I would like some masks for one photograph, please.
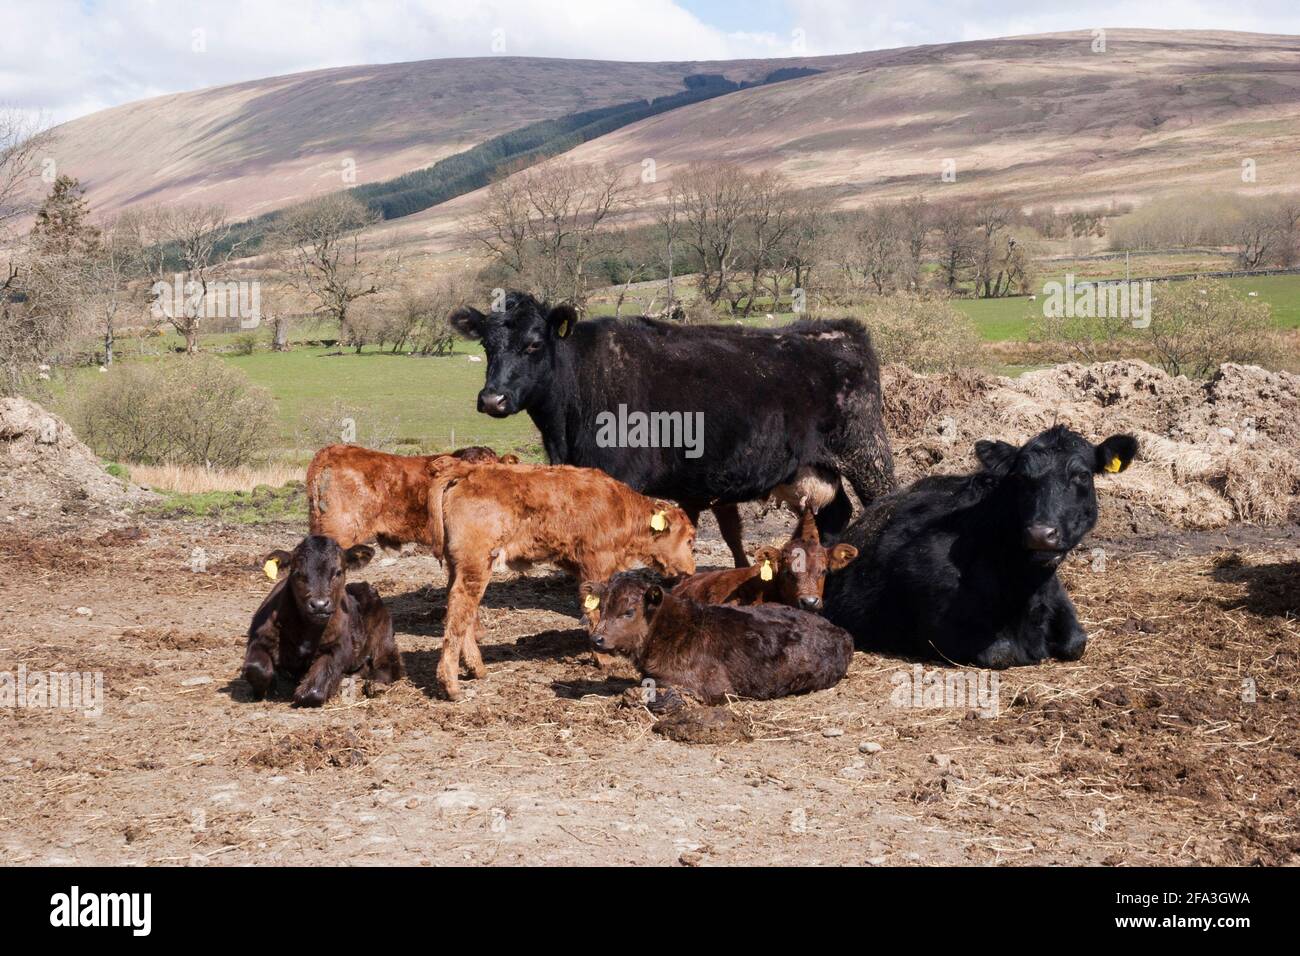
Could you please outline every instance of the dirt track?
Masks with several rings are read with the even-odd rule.
[[[895,675],[911,672],[912,663],[859,652],[846,680],[830,691],[776,702],[735,704],[727,726],[752,740],[683,744],[653,731],[654,718],[627,695],[636,675],[605,676],[590,663],[570,581],[557,576],[496,579],[485,599],[487,679],[465,683],[466,701],[451,705],[433,691],[444,601],[442,572],[429,556],[409,556],[363,573],[390,600],[410,677],[380,698],[351,695],[315,712],[294,710],[283,700],[251,704],[238,674],[246,621],[268,586],[257,567],[267,548],[293,543],[297,528],[245,530],[169,521],[148,525],[145,540],[95,540],[104,527],[72,526],[0,537],[0,670],[103,670],[107,697],[101,718],[37,709],[0,712],[0,862],[7,863],[818,863],[1300,863],[1300,734],[1296,698],[1300,645],[1300,531],[1293,525],[1089,544],[1063,571],[1093,640],[1083,660],[999,674],[1000,716],[985,720],[968,708],[920,709],[891,704]],[[722,565],[724,550],[708,522],[701,536],[701,566]],[[769,519],[750,532],[751,543],[777,536],[786,522]],[[1090,570],[1088,548],[1103,543],[1109,552],[1104,574]],[[208,572],[189,570],[194,545],[208,549]],[[1242,700],[1245,678],[1254,679],[1255,702]]]

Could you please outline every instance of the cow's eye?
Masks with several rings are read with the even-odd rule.
[[[632,618],[635,614],[635,608],[631,608],[624,612],[620,617],[627,618]]]
[[[526,354],[536,354],[542,347],[542,343],[539,341],[534,341],[526,345],[524,350]]]

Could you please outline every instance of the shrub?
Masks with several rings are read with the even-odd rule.
[[[944,300],[899,294],[874,300],[860,310],[859,315],[870,330],[881,362],[902,364],[916,372],[944,372],[980,366],[982,362],[981,339],[973,321]]]
[[[102,456],[116,461],[152,465],[173,464],[231,468],[249,465],[261,456],[276,433],[275,405],[268,392],[252,386],[243,372],[212,356],[190,356],[160,362],[119,364],[95,379],[77,404],[74,414],[80,436]]]
[[[259,338],[256,333],[248,332],[237,335],[234,340],[234,351],[240,355],[252,355],[257,349],[259,342]]]
[[[1275,363],[1280,351],[1279,336],[1268,304],[1253,300],[1236,292],[1221,281],[1194,280],[1159,284],[1154,287],[1151,326],[1141,331],[1148,335],[1155,362],[1170,374],[1207,377],[1225,362],[1268,366]]]

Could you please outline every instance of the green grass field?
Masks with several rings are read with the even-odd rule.
[[[1025,297],[994,299],[953,299],[953,305],[972,319],[976,324],[983,338],[988,341],[1025,341],[1032,318],[1041,314],[1043,299],[1041,294],[1035,302]],[[1224,280],[1228,285],[1244,294],[1254,291],[1258,293],[1258,298],[1271,306],[1273,316],[1280,328],[1300,328],[1300,274]]]
[[[253,382],[269,390],[278,405],[280,430],[276,457],[305,463],[323,437],[311,437],[321,421],[340,408],[355,417],[357,440],[364,444],[373,434],[401,443],[403,451],[437,452],[476,443],[514,452],[529,461],[543,458],[537,433],[526,414],[498,420],[476,412],[475,398],[483,383],[486,365],[469,357],[483,357],[477,343],[458,341],[454,355],[434,358],[399,355],[371,350],[361,354],[299,345],[286,354],[263,349],[246,356],[223,350],[221,358],[243,370]],[[1031,321],[1043,304],[1041,295],[1036,303],[1024,297],[992,300],[954,300],[953,305],[974,320],[985,341],[1025,340]],[[1230,280],[1230,284],[1244,293],[1254,291],[1271,306],[1280,327],[1300,327],[1300,275]],[[55,409],[66,415],[69,394],[98,373],[93,367],[67,371],[54,385]],[[124,361],[172,360],[169,352],[140,357],[136,343],[126,343],[119,353]],[[760,312],[744,323],[757,326],[780,324],[794,317],[785,313],[769,320]],[[203,336],[204,348],[231,347],[234,335]],[[151,339],[148,346],[156,352],[180,342],[169,337]],[[310,337],[330,337],[319,330],[303,333]],[[343,425],[337,422],[341,440]]]
[[[376,352],[329,354],[326,348],[298,348],[288,353],[259,352],[249,356],[226,355],[222,358],[246,372],[253,382],[269,390],[279,406],[283,448],[295,448],[301,423],[317,418],[338,404],[356,410],[356,429],[360,440],[373,431],[432,452],[479,444],[534,457],[539,453],[537,432],[526,414],[498,420],[476,412],[476,395],[483,385],[486,363],[469,361],[469,355],[483,356],[476,343],[458,342],[456,354],[444,357],[422,358]]]

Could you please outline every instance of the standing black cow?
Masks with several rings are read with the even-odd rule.
[[[500,418],[525,410],[540,431],[550,462],[598,468],[645,494],[676,500],[691,513],[712,506],[739,567],[747,564],[734,504],[761,498],[784,484],[823,490],[821,500],[808,501],[824,534],[842,531],[852,513],[839,476],[847,478],[864,504],[894,489],[893,461],[882,419],[878,361],[865,328],[855,320],[801,321],[769,331],[717,325],[689,326],[647,318],[579,320],[571,305],[548,306],[525,293],[507,293],[503,309],[486,314],[472,308],[459,309],[450,319],[459,333],[481,340],[487,356],[486,382],[478,397],[478,411]],[[629,412],[703,414],[703,444],[696,458],[680,447],[601,447],[597,415],[618,413],[621,405]]]
[[[859,548],[859,559],[827,581],[824,616],[853,634],[859,647],[929,656],[994,668],[1035,663],[1049,657],[1075,661],[1083,654],[1088,638],[1056,573],[1057,567],[1098,520],[1094,473],[1124,471],[1138,450],[1135,437],[1118,434],[1095,446],[1064,426],[1056,426],[1018,448],[1004,442],[978,441],[975,452],[984,469],[974,475],[927,478],[874,504],[843,537]]]

